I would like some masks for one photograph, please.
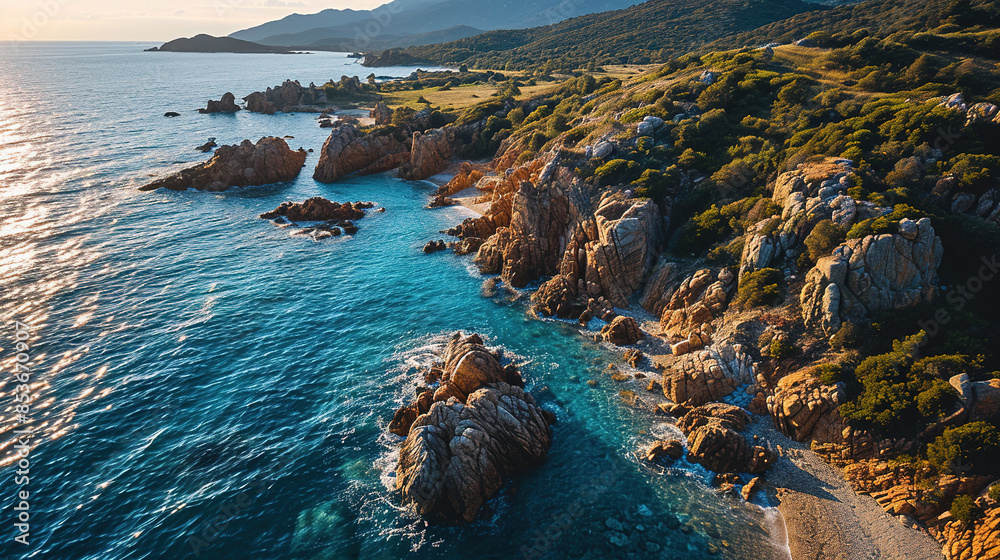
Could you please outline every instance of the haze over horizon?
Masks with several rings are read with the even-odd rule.
[[[24,2],[16,0],[0,0],[0,42],[29,41],[126,41],[163,42],[179,37],[188,37],[201,33],[222,36],[294,13],[310,14],[329,8],[342,9],[371,9],[385,3],[385,0],[347,0],[335,1],[313,0],[152,0],[142,3],[141,7],[123,0],[41,0],[34,2]]]

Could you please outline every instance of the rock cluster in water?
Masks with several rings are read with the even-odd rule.
[[[286,80],[282,85],[267,89],[263,92],[254,92],[244,98],[247,111],[265,114],[273,114],[277,112],[318,112],[322,110],[314,105],[325,105],[327,101],[325,90],[312,84],[307,87],[302,86],[298,81]]]
[[[458,332],[443,351],[441,364],[426,372],[425,379],[430,386],[419,388],[416,402],[397,411],[389,427],[391,432],[407,437],[401,446],[395,484],[405,503],[412,504],[420,514],[452,522],[470,522],[476,517],[484,502],[494,495],[507,477],[517,470],[537,464],[545,457],[551,441],[551,426],[555,416],[536,405],[532,397],[523,390],[523,382],[516,367],[512,365],[502,366],[499,353],[487,349],[479,335],[463,336]]]
[[[191,188],[207,191],[222,191],[232,187],[258,186],[293,180],[297,177],[305,162],[307,154],[304,150],[292,151],[283,139],[274,137],[264,137],[255,144],[245,139],[241,144],[222,146],[217,149],[209,161],[181,171],[166,178],[155,181],[140,188],[140,190],[147,191],[163,188],[180,191]]]
[[[375,203],[371,202],[339,203],[330,201],[322,197],[313,197],[301,203],[287,201],[278,206],[275,210],[261,214],[260,218],[271,220],[283,226],[299,226],[294,222],[323,222],[316,225],[299,229],[297,233],[310,235],[318,240],[338,236],[345,234],[352,235],[358,231],[354,221],[359,220],[365,217],[365,211],[375,207]]]
[[[205,114],[220,113],[234,113],[240,111],[241,109],[235,102],[235,95],[229,92],[228,92],[223,95],[219,101],[209,100],[205,109],[199,109],[199,113]]]

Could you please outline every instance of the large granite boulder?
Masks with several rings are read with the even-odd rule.
[[[208,114],[223,112],[228,113],[234,113],[240,111],[241,109],[235,102],[235,98],[234,94],[228,92],[223,95],[219,101],[209,100],[205,109],[199,109],[199,113]]]
[[[698,271],[683,281],[673,294],[663,309],[660,321],[662,331],[671,338],[686,339],[693,333],[708,332],[707,325],[722,314],[728,306],[729,297],[736,283],[732,273],[727,269],[721,269],[717,274],[708,268]]]
[[[543,460],[550,445],[552,415],[536,405],[532,397],[524,391],[516,367],[500,365],[498,354],[486,348],[478,335],[463,337],[458,333],[445,349],[440,370],[440,385],[431,398],[430,390],[421,391],[416,403],[397,412],[390,429],[395,433],[406,433],[406,439],[401,448],[396,473],[396,488],[401,492],[404,503],[413,504],[420,514],[452,522],[469,522],[475,519],[483,503],[493,495],[513,472],[536,464]]]
[[[841,385],[825,385],[815,379],[808,371],[804,370],[786,376],[779,381],[772,395],[767,398],[767,409],[779,429],[788,436],[798,441],[807,442],[815,441],[819,443],[841,442],[846,424],[838,412],[838,407],[847,400]]]
[[[602,328],[601,335],[605,341],[615,345],[622,346],[631,345],[635,344],[645,336],[634,318],[627,316],[618,316],[613,319],[611,323]]]
[[[661,381],[664,396],[675,403],[690,406],[700,406],[712,401],[720,400],[741,386],[755,383],[755,378],[752,358],[745,353],[741,345],[720,344],[684,355],[674,364],[664,371]]]
[[[761,446],[750,446],[745,438],[741,433],[750,422],[749,414],[739,407],[726,404],[714,403],[693,409],[678,421],[678,427],[686,435],[688,442],[688,460],[700,464],[711,471],[719,473],[736,472],[763,473],[773,465],[776,459],[772,452]]]
[[[180,191],[192,188],[207,191],[222,191],[232,187],[256,186],[276,183],[295,179],[304,165],[307,155],[304,150],[292,151],[283,139],[272,137],[261,138],[255,145],[249,139],[238,145],[230,145],[219,147],[209,161],[181,171],[168,177],[143,186],[139,190],[148,191],[163,188]]]
[[[376,125],[378,126],[391,124],[394,112],[385,102],[381,101],[376,104],[376,105],[370,112],[370,118],[374,119]]]
[[[314,179],[326,183],[332,183],[345,176],[353,174],[367,175],[389,171],[397,168],[410,159],[409,148],[390,130],[377,130],[365,135],[352,124],[342,124],[332,130],[330,137],[325,141],[314,174]]]
[[[410,159],[401,166],[399,172],[400,177],[407,180],[423,180],[442,172],[449,166],[452,153],[452,135],[448,128],[431,130],[425,133],[417,131],[413,133]]]
[[[906,308],[931,299],[936,291],[937,270],[943,255],[942,241],[936,236],[930,218],[922,218],[916,224],[916,236],[901,234],[886,234],[850,240],[836,248],[831,256],[822,258],[808,274],[800,297],[805,324],[821,329],[828,334],[836,333],[844,321],[859,321],[876,311],[886,311]]]

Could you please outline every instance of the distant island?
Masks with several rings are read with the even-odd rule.
[[[205,34],[200,34],[190,38],[179,38],[165,43],[159,47],[155,47],[145,50],[145,52],[186,52],[209,53],[265,53],[290,54],[294,52],[290,47],[269,46],[230,37],[217,37]]]

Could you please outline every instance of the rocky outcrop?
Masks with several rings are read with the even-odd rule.
[[[229,113],[234,113],[240,111],[241,109],[235,102],[235,98],[234,94],[228,92],[223,95],[219,101],[209,100],[205,109],[199,109],[199,113],[206,114],[218,113],[222,112]]]
[[[947,176],[938,180],[932,192],[934,196],[938,197],[941,206],[953,212],[973,215],[985,220],[1000,224],[1000,189],[996,188],[989,189],[981,194],[960,190],[958,178],[954,176]]]
[[[773,394],[767,398],[767,408],[777,427],[784,433],[797,441],[822,443],[839,442],[843,441],[843,432],[846,426],[838,411],[838,407],[847,400],[842,385],[824,385],[805,371],[800,371],[783,378],[778,382]]]
[[[432,240],[425,244],[422,250],[425,254],[429,254],[446,250],[448,245],[442,240],[433,241]]]
[[[409,150],[404,141],[394,135],[392,131],[380,129],[367,134],[362,133],[354,125],[344,124],[333,129],[329,138],[325,141],[313,178],[320,182],[331,183],[351,174],[367,175],[389,171],[400,166],[410,158]]]
[[[645,336],[635,319],[627,316],[618,316],[609,324],[602,328],[601,335],[606,342],[619,346],[634,345]]]
[[[661,220],[657,206],[650,199],[633,199],[621,194],[606,194],[601,199],[592,219],[586,219],[578,225],[562,252],[559,273],[543,285],[533,298],[534,308],[544,314],[575,318],[580,314],[584,300],[603,296],[615,306],[628,308],[630,295],[638,290],[652,267],[656,249],[660,241]]]
[[[801,252],[803,242],[819,222],[828,219],[848,231],[858,221],[880,216],[892,211],[866,201],[857,201],[847,194],[855,170],[848,160],[829,158],[823,161],[799,165],[796,169],[779,175],[773,187],[772,201],[781,208],[781,214],[772,216],[760,216],[761,220],[747,228],[738,277],[743,278],[747,273],[775,266],[782,261],[791,262]]]
[[[844,321],[858,321],[868,316],[871,312],[903,309],[931,299],[935,295],[937,271],[941,261],[943,250],[940,238],[936,237],[929,218],[922,218],[913,226],[901,224],[900,234],[887,234],[850,240],[836,248],[831,256],[821,258],[807,276],[800,298],[806,324],[820,329],[829,334],[837,332]]]
[[[511,210],[509,227],[499,227],[480,249],[475,260],[483,273],[500,273],[503,280],[512,287],[521,288],[539,277],[553,275],[567,246],[571,227],[577,223],[587,202],[576,184],[577,179],[570,170],[553,162],[548,164],[535,178],[535,182],[523,180],[510,198]]]
[[[266,137],[254,144],[249,140],[244,140],[242,144],[219,147],[208,162],[181,171],[168,177],[143,186],[140,190],[147,191],[163,188],[174,190],[184,190],[191,188],[208,191],[221,191],[231,187],[257,186],[293,180],[297,177],[305,162],[307,154],[304,150],[292,151],[282,138]]]
[[[755,383],[755,378],[752,358],[745,353],[741,345],[720,344],[682,356],[680,360],[664,371],[661,383],[664,395],[674,403],[690,406],[700,406],[713,401],[721,400],[741,386]]]
[[[493,495],[513,472],[541,461],[546,455],[551,439],[550,425],[555,417],[536,405],[532,397],[521,388],[520,375],[513,366],[501,366],[498,355],[485,347],[477,334],[467,337],[456,335],[445,349],[440,370],[440,386],[431,393],[429,389],[421,392],[416,404],[398,411],[390,429],[396,433],[406,433],[406,439],[401,448],[395,484],[405,503],[414,505],[420,514],[450,521],[469,522],[475,519],[483,503]]]
[[[445,170],[450,165],[452,136],[448,129],[435,129],[424,133],[414,131],[412,140],[410,159],[400,167],[399,176],[407,180],[423,180],[433,176]]]
[[[670,298],[669,302],[664,306],[660,320],[661,330],[673,340],[689,339],[692,334],[708,334],[712,332],[711,323],[724,312],[728,305],[729,295],[735,286],[735,280],[732,273],[727,269],[721,269],[717,274],[708,268],[698,271],[683,281]]]
[[[776,459],[773,453],[763,446],[750,446],[745,438],[741,433],[750,422],[749,414],[740,408],[732,405],[715,403],[693,409],[678,421],[678,427],[686,435],[688,442],[688,460],[697,463],[714,472],[727,473],[749,472],[755,474],[763,473],[773,465]]]
[[[947,560],[994,560],[1000,558],[1000,507],[993,507],[987,509],[984,515],[970,524],[966,524],[959,521],[950,521],[944,527],[941,534],[945,544],[942,552]]]
[[[664,309],[669,303],[680,282],[678,264],[661,258],[654,267],[645,286],[639,304],[645,309],[657,317],[661,317]]]
[[[278,110],[275,104],[269,100],[265,94],[261,92],[254,92],[243,98],[247,111],[269,115],[274,114],[279,111]]]
[[[993,379],[986,381],[972,382],[968,375],[964,373],[950,377],[949,382],[958,393],[963,412],[963,422],[973,422],[989,420],[1000,414],[1000,379]]]
[[[381,101],[376,104],[376,105],[369,113],[370,118],[374,119],[376,125],[378,126],[391,124],[394,111],[385,102]]]
[[[325,90],[312,84],[305,88],[297,81],[287,80],[281,85],[273,88],[269,88],[264,92],[254,92],[244,98],[248,111],[266,114],[273,114],[277,112],[289,112],[295,110],[300,110],[315,105],[327,103]]]
[[[423,59],[417,58],[409,54],[398,48],[384,50],[381,54],[375,53],[369,53],[365,54],[362,66],[372,68],[398,66],[415,66],[428,63],[428,61]]]
[[[260,215],[262,219],[275,219],[282,215],[292,222],[299,221],[357,220],[365,217],[365,209],[373,208],[374,204],[370,202],[358,202],[353,204],[349,202],[342,204],[330,201],[322,197],[313,197],[301,203],[294,203],[288,200],[274,210]]]

